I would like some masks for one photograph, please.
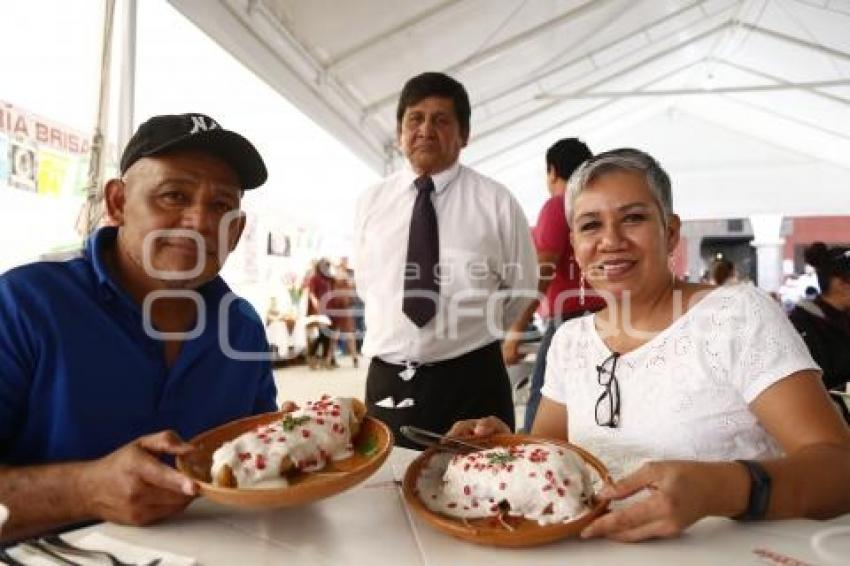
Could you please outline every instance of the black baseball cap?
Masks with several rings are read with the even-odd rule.
[[[137,161],[142,158],[166,153],[170,151],[191,149],[205,151],[227,162],[236,172],[245,191],[261,186],[266,180],[268,175],[263,159],[252,143],[239,134],[222,128],[217,122],[208,116],[196,113],[188,114],[155,116],[141,124],[124,149],[120,163],[120,169],[122,176]]]

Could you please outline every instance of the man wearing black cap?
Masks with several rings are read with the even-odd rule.
[[[245,223],[240,207],[242,193],[265,182],[267,174],[262,158],[249,141],[202,114],[157,116],[142,124],[127,146],[121,160],[121,178],[107,182],[104,201],[115,226],[98,229],[88,241],[82,257],[63,263],[40,262],[14,269],[0,277],[0,459],[0,500],[11,509],[10,521],[4,534],[7,538],[92,518],[140,524],[164,518],[182,510],[196,492],[192,482],[161,461],[162,457],[184,454],[192,449],[182,439],[236,418],[276,409],[276,395],[262,322],[247,302],[234,296],[218,273],[229,252],[235,248]]]
[[[546,328],[538,350],[531,378],[529,399],[527,404],[523,428],[527,431],[531,430],[539,402],[546,369],[546,357],[553,335],[561,323],[589,311],[595,311],[604,307],[604,302],[589,291],[582,290],[581,274],[570,242],[564,196],[570,176],[583,162],[593,156],[587,144],[576,138],[564,138],[552,145],[546,152],[547,184],[550,197],[541,209],[533,231],[534,244],[537,251],[540,278],[538,286],[539,293],[546,294],[542,301],[533,301],[515,320],[502,345],[503,355],[506,365],[516,364],[524,357],[519,351],[518,345],[538,306]]]

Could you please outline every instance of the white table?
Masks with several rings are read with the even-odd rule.
[[[125,541],[195,557],[204,566],[230,565],[329,564],[397,565],[416,564],[439,565],[473,564],[500,565],[549,564],[562,566],[643,564],[681,566],[766,564],[751,551],[757,548],[766,548],[812,564],[819,563],[809,544],[810,537],[819,530],[835,525],[850,525],[850,515],[826,522],[798,520],[743,524],[727,519],[713,518],[702,520],[679,539],[632,544],[617,543],[605,540],[566,540],[531,549],[499,549],[473,545],[436,532],[409,514],[394,478],[399,476],[417,452],[396,448],[388,461],[375,475],[353,490],[305,507],[264,511],[237,510],[202,500],[195,502],[184,515],[161,524],[142,528],[102,524],[71,533],[68,538],[74,539],[94,530]]]

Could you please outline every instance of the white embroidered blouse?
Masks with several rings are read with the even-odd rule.
[[[783,453],[775,440],[763,429],[747,405],[778,380],[804,369],[818,369],[804,343],[778,304],[762,291],[747,283],[714,289],[662,332],[635,350],[620,356],[615,372],[620,391],[620,420],[618,428],[598,426],[595,417],[595,406],[604,388],[598,383],[597,366],[612,354],[595,329],[593,315],[567,321],[557,332],[549,349],[543,395],[567,407],[569,441],[589,450],[605,462],[616,477],[629,472],[645,460],[678,459],[713,461],[774,457]]]

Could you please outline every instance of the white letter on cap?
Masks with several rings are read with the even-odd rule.
[[[200,131],[205,131],[215,129],[219,127],[215,121],[210,119],[208,125],[204,116],[192,116],[193,128],[190,134],[194,134]]]

